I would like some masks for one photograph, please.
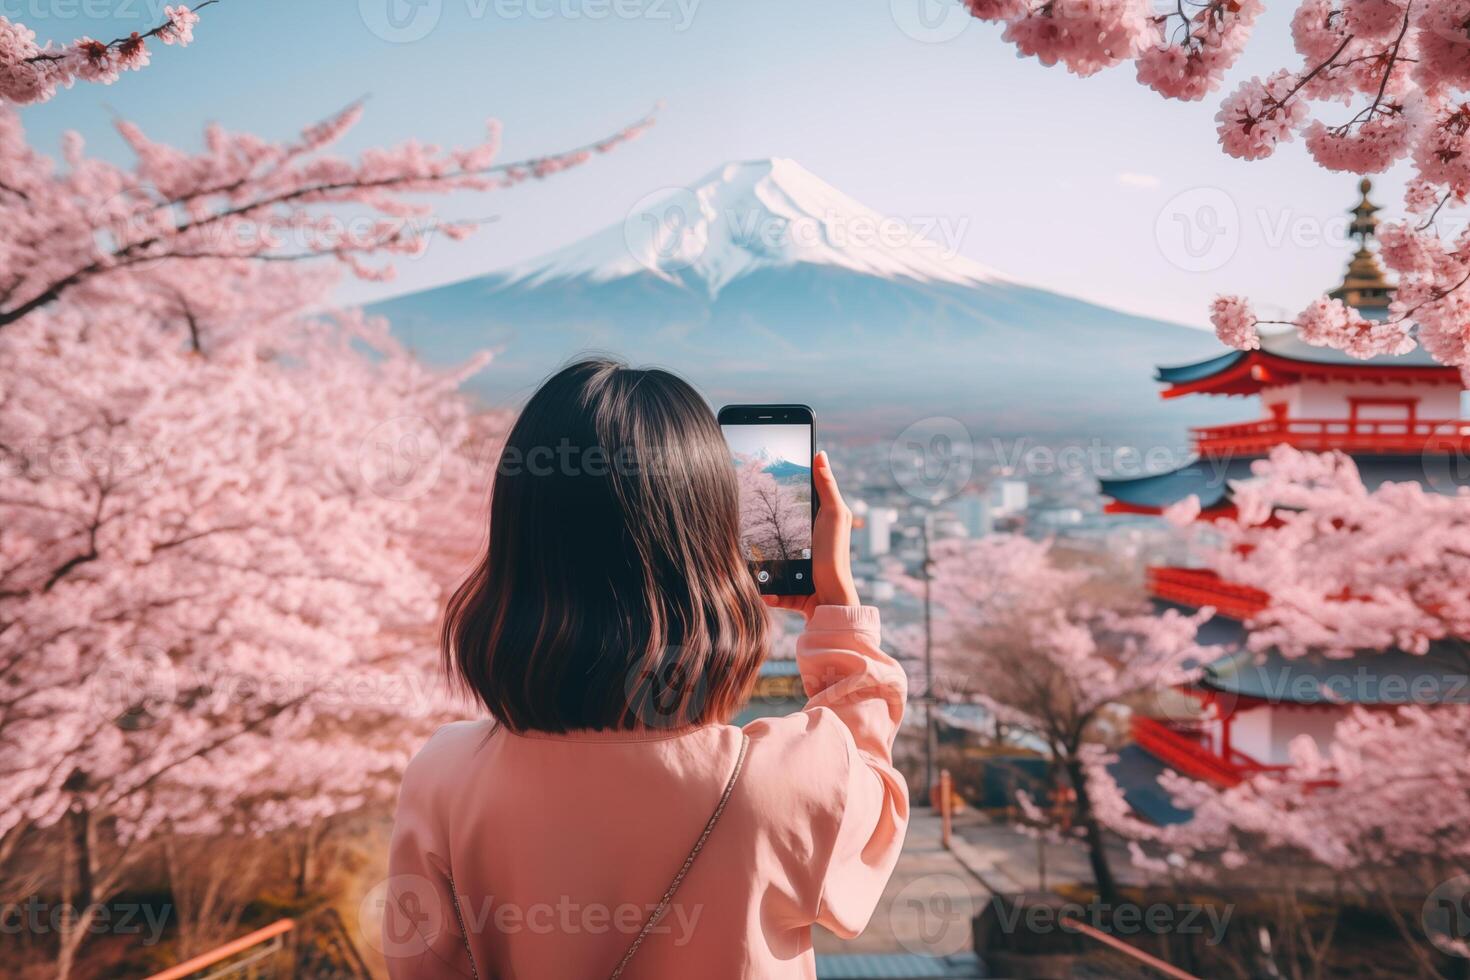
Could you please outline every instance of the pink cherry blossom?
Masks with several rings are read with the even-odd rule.
[[[1273,596],[1272,604],[1253,622],[1252,643],[1261,648],[1273,646],[1293,656],[1316,650],[1342,656],[1358,649],[1401,648],[1423,653],[1430,641],[1470,632],[1470,595],[1461,565],[1470,561],[1459,554],[1458,541],[1470,539],[1470,494],[1442,495],[1415,482],[1385,484],[1374,490],[1366,489],[1351,458],[1338,453],[1312,454],[1281,446],[1252,468],[1253,493],[1272,504],[1271,520],[1258,513],[1256,521],[1217,525],[1226,541],[1212,556],[1214,566],[1226,579],[1254,586]]]
[[[282,145],[211,126],[204,151],[192,154],[152,141],[137,125],[120,121],[118,130],[139,161],[131,171],[79,156],[62,175],[53,174],[53,162],[27,145],[14,109],[0,108],[0,247],[0,328],[73,293],[114,290],[119,277],[136,278],[167,294],[171,259],[187,260],[222,280],[246,279],[254,261],[303,262],[320,257],[367,279],[390,276],[394,257],[417,254],[439,227],[429,219],[423,196],[463,190],[494,191],[559,172],[590,159],[589,147],[518,162],[497,162],[499,128],[492,126],[484,143],[448,150],[411,143],[370,151],[355,161],[329,154],[330,148],[362,115],[356,104]],[[653,122],[647,118],[593,144],[600,153],[638,136]],[[341,218],[340,205],[355,205],[366,214],[350,222]],[[456,221],[453,235],[463,237],[467,228]]]
[[[1076,75],[1087,76],[1136,56],[1149,36],[1148,6],[1145,0],[1051,0],[1008,21],[1002,38],[1014,43],[1022,56],[1035,56],[1045,65],[1062,64]]]
[[[196,10],[213,4],[218,0],[205,0],[193,9],[183,5],[164,7],[164,23],[144,33],[135,32],[106,43],[85,36],[66,46],[49,45],[38,49],[33,31],[0,16],[0,103],[26,104],[48,100],[59,87],[68,87],[76,80],[111,84],[120,77],[121,72],[141,69],[150,63],[147,41],[154,37],[169,45],[187,46],[193,39],[193,28],[200,18]]]
[[[1401,237],[1393,251],[1415,267],[1401,274],[1389,320],[1364,323],[1315,307],[1302,318],[1313,339],[1361,357],[1404,352],[1419,343],[1435,358],[1470,375],[1470,310],[1458,296],[1470,283],[1470,244],[1437,222],[1470,196],[1470,0],[1299,0],[1291,20],[1291,40],[1302,61],[1242,82],[1222,101],[1216,116],[1218,140],[1227,155],[1258,161],[1301,134],[1314,161],[1331,172],[1380,173],[1408,157],[1414,165],[1405,196],[1406,211],[1424,218],[1416,233],[1441,240],[1438,248]],[[1195,100],[1217,88],[1244,48],[1261,8],[1260,0],[1201,0],[1142,13],[1128,2],[1039,4],[1019,0],[967,0],[974,16],[1007,24],[1003,37],[1047,65],[1059,63],[1082,75],[1123,60],[1134,59],[1139,82],[1168,98]],[[1222,340],[1248,350],[1253,338],[1244,321],[1227,310]],[[1086,31],[1068,31],[1068,23],[1086,24]]]
[[[1375,41],[1387,40],[1397,31],[1405,15],[1405,3],[1392,0],[1344,0],[1342,11],[1345,30],[1355,37]]]
[[[1227,345],[1239,350],[1251,350],[1260,348],[1260,340],[1257,328],[1257,319],[1246,300],[1237,296],[1218,296],[1212,304],[1211,321],[1220,340]]]
[[[1052,764],[1075,793],[1072,815],[1087,842],[1099,888],[1106,895],[1113,881],[1084,778],[1090,751],[1115,739],[1129,704],[1194,679],[1215,653],[1197,644],[1197,629],[1214,614],[1208,608],[1190,617],[1171,610],[1159,615],[1116,585],[1116,570],[1062,562],[1053,553],[1052,544],[1005,533],[972,540],[942,540],[935,545],[931,588],[935,607],[934,644],[936,693],[945,700],[977,703],[998,721],[1050,753]],[[917,593],[923,584],[900,575],[897,584]],[[1044,832],[1050,820],[1038,806],[1030,811]]]
[[[1319,296],[1294,321],[1302,338],[1310,344],[1335,348],[1360,358],[1368,358],[1382,353],[1403,354],[1414,348],[1415,344],[1403,319],[1371,320],[1364,317],[1355,309],[1345,305],[1341,300]]]
[[[1291,23],[1292,40],[1298,53],[1313,63],[1326,63],[1349,36],[1344,30],[1337,6],[1332,0],[1303,0],[1294,13]]]
[[[128,122],[118,128],[138,159],[130,168],[89,157],[79,135],[63,140],[64,166],[30,145],[13,108],[0,105],[0,624],[0,855],[72,840],[57,879],[84,911],[57,935],[58,976],[68,976],[101,904],[134,887],[169,835],[261,834],[310,826],[391,798],[409,753],[456,708],[439,681],[434,625],[447,580],[473,559],[463,529],[474,522],[507,419],[477,410],[459,388],[487,357],[450,369],[428,369],[391,337],[387,325],[330,302],[342,269],[377,275],[367,256],[406,254],[439,228],[424,212],[424,193],[498,190],[587,158],[587,147],[521,163],[495,164],[498,131],[468,150],[443,150],[414,144],[370,150],[354,161],[327,152],[361,114],[356,106],[282,144],[211,127],[198,153],[155,142]],[[333,208],[346,203],[369,218],[344,225]],[[604,151],[637,134],[640,125],[593,144]],[[445,234],[462,238],[466,223],[449,221]]]
[[[1305,101],[1294,96],[1301,80],[1294,73],[1282,70],[1264,79],[1257,77],[1242,83],[1232,95],[1225,100],[1216,116],[1218,134],[1222,146],[1229,155],[1248,160],[1260,159],[1273,153],[1278,143],[1291,140],[1298,125],[1306,118],[1308,110]]]
[[[1435,0],[1430,2],[1418,4],[1415,19],[1415,47],[1418,60],[1414,70],[1415,78],[1429,96],[1450,97],[1457,90],[1470,86],[1470,34],[1465,25],[1470,22],[1470,3],[1465,0]]]
[[[165,44],[186,46],[192,42],[194,25],[199,21],[199,15],[186,6],[164,6],[164,13],[168,22],[160,30],[158,36]]]
[[[1134,814],[1106,768],[1106,755],[1087,757],[1091,801],[1101,822],[1134,841],[1132,850],[1141,866],[1209,877],[1212,867],[1309,861],[1353,876],[1370,892],[1393,894],[1407,882],[1424,894],[1470,862],[1470,753],[1470,706],[1448,702],[1462,681],[1453,674],[1441,682],[1409,688],[1410,702],[1398,708],[1355,708],[1336,722],[1325,749],[1303,735],[1292,742],[1286,771],[1260,773],[1224,790],[1171,772],[1158,779],[1175,804],[1193,811],[1189,822],[1167,828],[1145,823]],[[1439,657],[1462,658],[1470,625],[1470,492],[1439,494],[1415,481],[1366,487],[1352,458],[1340,453],[1310,454],[1283,445],[1252,467],[1251,479],[1234,487],[1238,505],[1247,494],[1256,502],[1237,519],[1211,526],[1218,542],[1204,554],[1211,568],[1227,580],[1264,590],[1272,599],[1248,624],[1250,648],[1293,657],[1346,657],[1395,648],[1423,656],[1439,643]]]
[[[1408,152],[1411,127],[1408,119],[1401,109],[1394,107],[1377,114],[1357,127],[1330,127],[1319,120],[1314,120],[1307,126],[1304,134],[1307,148],[1315,160],[1326,170],[1366,174],[1383,172]]]
[[[1216,87],[1244,49],[1254,22],[1262,8],[1261,0],[1211,0],[1186,19],[1173,13],[1164,13],[1154,18],[1154,42],[1137,57],[1138,81],[1166,97],[1185,100],[1200,100]]]
[[[1179,527],[1186,527],[1192,524],[1199,516],[1201,512],[1201,503],[1197,494],[1191,494],[1165,508],[1162,515],[1170,524]]]
[[[1023,16],[1027,11],[1026,0],[965,0],[965,5],[973,17],[986,21],[1008,21]]]

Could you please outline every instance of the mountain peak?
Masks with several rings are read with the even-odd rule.
[[[714,296],[730,282],[762,269],[805,266],[833,267],[880,278],[969,285],[1001,281],[1006,277],[957,255],[958,235],[965,225],[936,218],[904,219],[882,215],[839,191],[791,158],[771,157],[725,163],[691,185],[657,190],[636,202],[625,221],[542,258],[507,271],[506,280],[534,285],[556,280],[581,279],[602,282],[645,274]]]

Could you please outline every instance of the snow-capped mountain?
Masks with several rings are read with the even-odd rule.
[[[916,228],[875,212],[820,180],[792,159],[776,158],[727,164],[689,188],[672,189],[646,197],[621,226],[614,226],[506,274],[507,284],[542,286],[561,279],[604,282],[647,273],[671,284],[701,289],[713,298],[732,281],[767,270],[805,265],[850,271],[859,275],[965,286],[1006,280],[1003,276],[967,259],[947,254],[943,245]]]
[[[751,453],[734,453],[737,464],[744,465],[752,463],[759,464],[762,471],[771,475],[779,482],[783,481],[810,478],[811,466],[796,462],[776,453],[764,449]]]
[[[712,402],[804,402],[816,408],[820,428],[889,437],[917,420],[956,416],[977,433],[1182,441],[1186,424],[1221,420],[1219,406],[1161,405],[1151,376],[1154,364],[1189,361],[1219,350],[1214,337],[1197,330],[1120,312],[1016,281],[957,255],[954,228],[899,222],[870,210],[788,159],[728,163],[687,187],[647,195],[625,220],[542,258],[505,270],[377,303],[370,311],[390,317],[397,334],[432,361],[455,361],[488,346],[497,358],[473,385],[496,402],[523,398],[539,379],[581,351],[613,352],[637,364],[665,365],[700,385]]]
[[[778,482],[804,482],[810,478],[811,472],[810,467],[785,459],[780,459],[764,467],[764,472],[770,475]]]

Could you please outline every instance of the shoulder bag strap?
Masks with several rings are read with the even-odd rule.
[[[610,980],[619,980],[624,970],[641,946],[646,937],[666,913],[674,896],[715,827],[727,804],[742,771],[749,743],[749,736],[743,733],[738,755],[722,794],[705,827],[659,902],[611,974]],[[455,913],[463,936],[472,976],[478,980],[479,976],[451,873],[448,880]]]
[[[647,936],[668,910],[674,896],[719,820],[734,789],[743,768],[750,737],[742,732],[742,739],[738,755],[723,792],[704,829],[664,894],[610,976],[610,980],[619,980],[625,968],[637,952]]]

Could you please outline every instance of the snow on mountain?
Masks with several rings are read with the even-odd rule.
[[[965,285],[1005,280],[999,273],[952,253],[921,224],[911,225],[877,213],[825,183],[792,159],[774,158],[728,163],[691,186],[649,194],[623,222],[506,274],[507,283],[540,287],[556,280],[582,279],[603,282],[649,273],[667,282],[704,288],[712,298],[731,282],[764,269],[807,264],[873,276]]]
[[[1160,403],[1152,376],[1155,364],[1184,363],[1220,351],[1209,333],[1121,312],[1013,280],[961,257],[941,232],[887,219],[832,187],[789,159],[728,163],[686,189],[652,193],[622,222],[533,262],[375,304],[369,311],[389,317],[397,335],[433,362],[456,362],[489,347],[496,359],[472,384],[493,402],[517,402],[560,363],[588,350],[612,352],[632,362],[670,367],[699,385],[712,402],[801,402],[815,407],[820,431],[891,436],[917,420],[950,415],[989,435],[1062,435],[1182,446],[1186,425],[1232,420],[1231,408],[1207,400]]]
[[[775,461],[764,467],[764,471],[780,482],[804,481],[810,478],[811,471],[810,467],[783,458]]]

